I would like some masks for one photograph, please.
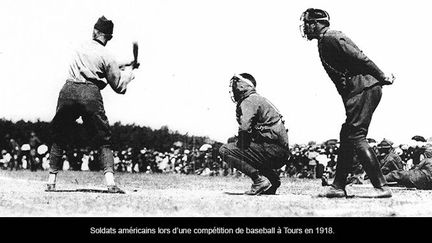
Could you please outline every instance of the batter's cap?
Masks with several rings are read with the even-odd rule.
[[[112,21],[107,19],[104,15],[97,20],[97,21],[94,26],[94,28],[105,34],[113,35],[113,29],[114,25]]]

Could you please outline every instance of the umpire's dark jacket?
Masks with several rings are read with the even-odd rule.
[[[353,41],[346,36],[341,31],[330,30],[326,27],[321,38],[319,39],[318,44],[319,53],[321,61],[327,73],[336,86],[337,90],[344,100],[348,99],[362,92],[366,88],[376,85],[378,83],[385,82],[385,74],[355,45]]]

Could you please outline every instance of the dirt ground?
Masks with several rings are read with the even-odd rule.
[[[113,194],[90,192],[73,192],[76,189],[105,189],[103,176],[101,172],[76,172],[72,171],[60,172],[56,189],[72,191],[70,192],[45,192],[44,188],[48,173],[43,171],[34,172],[26,171],[12,171],[0,170],[0,217],[7,217],[432,217],[432,191],[414,190],[399,188],[393,188],[393,197],[389,199],[368,199],[364,198],[334,199],[318,198],[317,194],[325,189],[321,185],[320,180],[288,178],[282,178],[282,186],[278,191],[278,195],[270,196],[248,196],[240,194],[250,187],[251,182],[249,178],[226,176],[211,177],[205,176],[172,174],[116,173],[116,179],[120,187],[126,190],[127,194]],[[359,195],[370,189],[371,185],[349,186],[346,190],[351,194]]]

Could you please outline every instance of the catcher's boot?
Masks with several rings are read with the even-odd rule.
[[[280,187],[281,183],[279,176],[273,169],[264,169],[263,171],[262,169],[262,174],[269,179],[270,183],[271,183],[271,187],[267,190],[262,193],[264,195],[275,195],[278,188]]]
[[[259,175],[254,179],[253,178],[253,183],[250,190],[245,192],[246,195],[259,195],[261,194],[270,188],[272,185],[269,180],[266,177]]]
[[[271,184],[269,180],[265,177],[260,175],[258,170],[251,165],[240,159],[230,154],[225,154],[224,157],[225,161],[227,161],[233,167],[240,171],[252,179],[253,183],[250,190],[245,192],[245,194],[250,195],[258,195],[260,194],[271,187]]]
[[[364,168],[364,169],[368,176],[370,181],[374,188],[372,192],[366,195],[362,195],[362,197],[373,198],[388,198],[392,196],[390,189],[384,187],[387,183],[384,177],[380,168],[379,163],[374,151],[370,147],[360,146],[357,151],[360,160]]]
[[[56,190],[55,188],[55,184],[46,184],[46,188],[45,191],[48,192],[52,192]]]
[[[275,181],[271,182],[271,187],[267,190],[260,194],[267,195],[276,195],[276,192],[279,187],[280,187],[281,183],[280,181]]]

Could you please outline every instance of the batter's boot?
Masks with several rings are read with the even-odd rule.
[[[45,191],[48,192],[53,192],[57,189],[55,189],[55,184],[47,184],[46,187]]]
[[[116,185],[111,185],[113,186],[108,186],[108,188],[107,192],[109,193],[113,193],[126,194],[124,193],[126,192],[121,189]]]

